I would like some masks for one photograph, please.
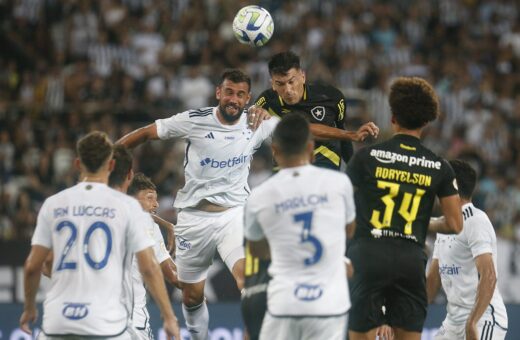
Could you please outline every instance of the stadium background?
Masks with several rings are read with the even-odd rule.
[[[388,86],[393,77],[400,75],[425,77],[434,85],[441,99],[442,118],[425,133],[424,143],[447,158],[464,157],[479,169],[480,179],[474,203],[488,212],[499,238],[499,286],[505,300],[515,312],[510,317],[511,326],[520,318],[517,305],[520,300],[520,179],[517,175],[520,161],[520,4],[513,0],[479,0],[393,1],[359,0],[255,1],[271,12],[275,21],[275,34],[267,46],[255,49],[238,43],[233,36],[230,24],[237,9],[252,2],[224,0],[69,0],[0,0],[0,339],[11,333],[12,310],[20,307],[22,296],[21,266],[27,253],[38,210],[45,197],[73,184],[76,179],[72,164],[75,140],[94,128],[106,131],[114,140],[136,127],[187,109],[214,104],[214,85],[225,67],[240,67],[252,76],[254,97],[270,85],[266,62],[271,55],[289,48],[300,54],[309,80],[329,82],[342,89],[346,97],[349,128],[354,129],[363,122],[374,120],[382,130],[381,139],[389,134]],[[135,168],[151,177],[158,186],[162,216],[174,221],[173,195],[182,184],[182,142],[150,143],[135,150]],[[213,303],[228,302],[236,306],[238,294],[222,263],[216,258],[207,292],[208,300]],[[253,187],[270,175],[269,149],[265,147],[253,161],[250,181]],[[442,304],[446,300],[440,294],[435,302]],[[179,292],[171,292],[177,302]],[[520,333],[508,337],[520,338]]]

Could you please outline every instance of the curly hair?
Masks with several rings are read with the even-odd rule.
[[[439,114],[439,100],[434,90],[430,84],[422,78],[412,77],[400,77],[392,83],[390,90],[389,101],[392,114],[397,123],[402,127],[407,129],[414,130],[423,127],[428,123],[435,120]]]

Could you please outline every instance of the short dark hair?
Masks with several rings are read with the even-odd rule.
[[[109,160],[112,155],[113,149],[113,145],[106,133],[99,131],[93,131],[81,138],[76,145],[76,150],[81,163],[85,166],[88,171],[93,173],[97,172],[106,161]]]
[[[114,168],[110,174],[109,179],[109,186],[112,187],[117,186],[121,186],[124,182],[126,178],[132,167],[133,157],[129,150],[124,145],[120,144],[116,144],[113,148],[113,158],[115,162]]]
[[[450,160],[449,162],[455,173],[456,178],[458,187],[459,196],[465,199],[470,200],[473,194],[476,185],[477,177],[476,171],[473,168],[468,162],[458,159],[456,160]]]
[[[299,56],[291,51],[286,51],[273,55],[268,64],[268,67],[270,75],[277,74],[282,75],[286,75],[291,68],[301,69]]]
[[[238,69],[225,69],[221,76],[221,80],[220,85],[222,85],[225,80],[229,80],[233,82],[234,83],[240,83],[244,82],[248,84],[249,90],[251,89],[251,78],[245,73]]]
[[[135,174],[129,186],[127,193],[128,195],[133,196],[137,195],[137,193],[143,190],[152,190],[156,191],[156,187],[149,177],[140,172]]]
[[[389,101],[392,114],[397,123],[402,127],[407,129],[414,130],[423,127],[428,123],[435,120],[438,116],[439,112],[439,100],[434,90],[430,84],[422,78],[414,77],[400,77],[392,83],[390,90]]]
[[[273,133],[273,143],[277,145],[280,149],[280,152],[285,156],[291,156],[298,155],[305,151],[306,146],[311,137],[309,122],[307,120],[303,115],[297,112],[291,112],[291,113],[284,115],[282,119],[278,124]]]

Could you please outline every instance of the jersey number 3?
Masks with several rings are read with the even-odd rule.
[[[309,212],[300,213],[293,216],[293,221],[297,223],[299,222],[303,222],[303,227],[301,235],[301,243],[305,243],[309,242],[315,249],[314,255],[304,260],[304,264],[307,266],[313,265],[319,261],[321,257],[323,252],[323,248],[321,243],[315,236],[311,234],[311,228],[312,224],[313,212],[309,210]]]
[[[103,268],[107,265],[108,259],[111,252],[112,244],[112,236],[108,225],[99,221],[94,223],[88,228],[84,238],[83,247],[83,253],[85,260],[90,267],[96,270],[99,270]],[[70,228],[70,235],[60,257],[60,259],[56,271],[76,269],[77,263],[72,261],[66,262],[66,258],[71,249],[75,244],[77,236],[77,228],[71,221],[63,221],[57,225],[56,230],[61,233],[62,228]],[[105,253],[102,259],[97,263],[91,256],[89,252],[89,246],[91,235],[98,229],[105,233],[106,243]]]
[[[395,197],[399,194],[400,184],[378,180],[377,183],[377,187],[381,189],[389,189],[389,193],[380,198],[386,206],[381,221],[381,212],[378,210],[373,210],[370,222],[375,228],[379,229],[387,227],[390,227],[395,205]],[[410,193],[404,192],[400,207],[398,212],[406,222],[404,230],[404,234],[408,235],[412,234],[412,224],[416,219],[421,199],[425,192],[425,190],[417,188],[415,195]]]

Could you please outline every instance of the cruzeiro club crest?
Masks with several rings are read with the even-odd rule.
[[[311,113],[314,118],[319,121],[321,121],[324,119],[325,115],[325,110],[324,106],[317,106],[312,109],[311,108]]]

